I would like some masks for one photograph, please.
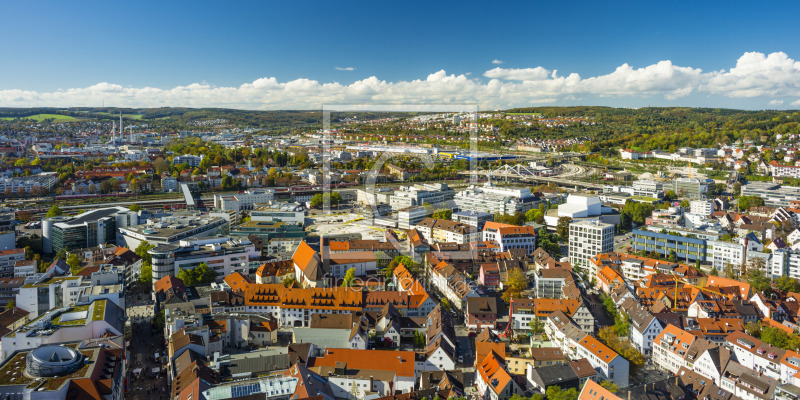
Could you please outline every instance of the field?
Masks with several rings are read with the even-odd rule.
[[[29,116],[23,117],[21,119],[28,119],[36,121],[41,122],[47,119],[52,119],[56,121],[74,121],[78,120],[75,117],[57,114],[37,114]],[[5,120],[13,120],[16,118],[10,117],[0,117],[0,119]]]

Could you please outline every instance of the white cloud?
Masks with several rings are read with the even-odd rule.
[[[334,68],[339,71],[353,71],[356,69],[353,67],[338,67],[338,66]]]
[[[498,59],[494,59],[493,61],[492,59],[492,64],[499,65],[499,64],[503,64],[504,62]]]
[[[773,99],[768,102],[768,105],[773,106],[779,106],[783,104],[784,102],[783,100],[779,100]]]
[[[473,78],[466,74],[449,74],[442,69],[421,79],[389,82],[373,76],[347,84],[301,79],[283,82],[274,77],[265,77],[238,86],[220,87],[203,82],[168,88],[141,87],[136,88],[105,82],[82,88],[61,89],[49,92],[40,92],[15,89],[0,90],[0,107],[57,106],[99,106],[104,100],[107,105],[130,107],[184,106],[189,107],[220,107],[258,109],[317,109],[323,104],[415,103],[421,104],[476,103],[485,108],[497,108],[543,104],[562,104],[569,102],[603,103],[604,99],[632,99],[634,104],[644,98],[650,101],[681,99],[691,95],[737,98],[763,98],[759,104],[782,105],[776,98],[800,97],[800,62],[792,60],[785,53],[745,53],[730,70],[704,72],[698,68],[678,66],[667,60],[637,68],[626,63],[606,74],[584,78],[576,73],[564,75],[541,66],[517,69],[496,67],[483,73],[483,78]],[[800,106],[799,100],[790,104],[794,107]]]
[[[484,73],[484,76],[490,78],[494,78],[510,80],[529,81],[547,79],[551,72],[541,66],[533,68],[515,69],[507,69],[499,67],[489,70]]]
[[[800,99],[795,101],[789,104],[792,106],[795,107],[800,107]]]

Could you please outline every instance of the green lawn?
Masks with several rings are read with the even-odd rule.
[[[38,114],[24,117],[21,119],[28,119],[36,121],[41,122],[47,119],[52,119],[56,121],[73,121],[78,120],[74,117],[65,115],[55,114]],[[5,120],[13,120],[17,118],[12,117],[0,117],[0,119]]]

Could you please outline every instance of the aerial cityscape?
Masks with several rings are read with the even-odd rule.
[[[0,400],[800,400],[800,60],[799,4],[782,1],[772,7],[726,2],[647,4],[578,2],[574,4],[488,3],[183,2],[127,4],[10,1],[0,4],[6,58],[0,64]]]

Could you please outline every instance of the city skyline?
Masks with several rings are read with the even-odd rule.
[[[790,18],[800,6],[790,2],[770,9],[745,7],[746,3],[683,4],[666,9],[648,5],[620,3],[599,5],[588,2],[568,5],[516,4],[493,8],[479,3],[376,5],[311,3],[293,4],[238,3],[221,8],[202,2],[189,4],[144,4],[134,8],[116,4],[88,3],[80,7],[51,3],[0,5],[0,13],[14,16],[0,27],[0,34],[14,39],[7,46],[8,62],[0,64],[0,107],[56,106],[93,106],[150,107],[175,106],[262,109],[318,109],[329,103],[477,103],[482,109],[551,105],[598,105],[624,107],[665,106],[694,106],[754,109],[800,109],[800,46],[795,39],[799,31]]]

